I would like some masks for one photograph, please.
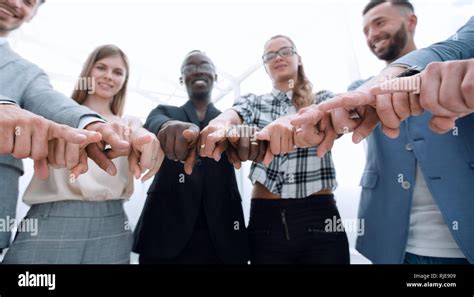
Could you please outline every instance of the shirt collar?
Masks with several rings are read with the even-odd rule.
[[[275,88],[273,88],[271,93],[272,93],[273,96],[277,97],[280,95],[278,94],[285,93]],[[293,95],[293,91],[291,90],[287,92],[286,93],[286,94],[290,101],[292,100]]]
[[[0,45],[3,45],[7,43],[8,42],[7,38],[3,37],[0,37]]]

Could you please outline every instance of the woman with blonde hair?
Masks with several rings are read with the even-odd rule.
[[[108,122],[124,124],[123,137],[131,143],[133,148],[128,156],[115,158],[107,172],[102,171],[96,164],[89,160],[73,167],[74,161],[65,157],[65,152],[79,149],[61,141],[51,142],[48,159],[50,166],[48,180],[42,180],[34,176],[23,197],[23,201],[31,207],[27,214],[27,220],[37,220],[37,234],[22,232],[18,232],[15,239],[5,257],[4,263],[13,264],[124,264],[129,263],[132,243],[132,233],[122,204],[129,199],[133,191],[133,176],[139,178],[144,169],[150,169],[142,180],[148,179],[157,172],[163,158],[163,154],[156,136],[141,127],[139,119],[123,116],[126,92],[129,75],[129,62],[122,50],[113,45],[104,45],[93,51],[88,58],[78,80],[90,82],[89,88],[76,88],[72,95],[72,99],[102,115]],[[78,154],[82,158],[87,157],[83,147]]]
[[[298,136],[291,121],[300,109],[312,104],[316,104],[333,96],[329,91],[320,91],[313,95],[312,85],[305,75],[302,61],[293,42],[289,37],[278,35],[269,39],[265,44],[262,59],[267,73],[272,81],[273,90],[269,93],[262,95],[249,94],[237,99],[232,108],[226,111],[210,122],[208,127],[201,133],[200,155],[217,159],[227,143],[233,146],[230,152],[234,157],[233,162],[239,156],[240,161],[253,160],[249,177],[253,185],[249,230],[252,264],[349,264],[348,240],[344,230],[327,231],[327,222],[340,218],[333,195],[337,185],[334,166],[330,152],[325,153],[326,144],[324,134],[335,134],[330,124],[330,118],[326,117],[319,127],[315,127],[314,132],[321,134],[321,142],[317,148]],[[261,130],[237,143],[233,126],[243,124]],[[266,166],[258,162],[258,155],[263,141],[268,141],[268,148],[263,162]],[[308,147],[295,149],[295,143],[300,147]]]

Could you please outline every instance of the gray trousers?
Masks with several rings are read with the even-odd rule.
[[[128,224],[128,220],[123,207],[123,199],[97,202],[87,201],[63,201],[33,205],[24,219],[23,232],[17,232],[14,240],[4,258],[3,263],[8,264],[128,264],[130,260],[132,241],[132,233]]]
[[[0,229],[0,250],[8,247],[10,242],[11,236],[10,228],[6,228],[8,223],[8,217],[11,221],[15,219],[19,188],[19,179],[22,174],[20,170],[14,167],[8,165],[0,164],[0,220],[2,221],[1,226],[4,227]]]

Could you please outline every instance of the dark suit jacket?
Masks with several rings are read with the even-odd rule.
[[[248,239],[243,214],[240,196],[233,167],[228,160],[224,153],[219,163],[210,158],[200,158],[194,168],[193,173],[189,176],[184,173],[183,163],[165,159],[148,192],[147,200],[135,231],[134,252],[141,254],[153,255],[158,258],[172,259],[180,254],[189,240],[202,207],[204,211],[211,237],[218,255],[224,263],[246,263],[248,258]],[[205,118],[201,125],[192,102],[188,101],[184,106],[178,107],[161,105],[152,111],[148,117],[145,126],[149,131],[157,134],[163,124],[170,120],[176,120],[194,123],[202,129],[221,112],[210,103]]]

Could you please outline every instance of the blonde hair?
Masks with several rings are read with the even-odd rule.
[[[297,79],[295,83],[294,82],[292,104],[298,109],[308,106],[314,103],[314,96],[312,92],[313,85],[308,79],[305,73],[302,63],[298,66],[297,75]],[[283,38],[289,41],[292,45],[296,52],[296,47],[293,41],[288,37],[284,35],[275,35],[269,39],[266,43],[267,45],[269,41],[280,38]]]
[[[122,87],[116,95],[114,96],[110,105],[110,108],[113,114],[121,117],[123,114],[127,89],[127,85],[129,77],[129,64],[128,59],[124,53],[121,49],[114,45],[104,45],[95,49],[89,56],[84,64],[82,71],[80,75],[79,80],[90,77],[93,68],[96,62],[105,58],[113,56],[120,56],[124,63],[126,68],[125,79],[124,83]],[[82,88],[76,88],[73,92],[71,97],[79,104],[83,104],[87,97],[89,91]]]

